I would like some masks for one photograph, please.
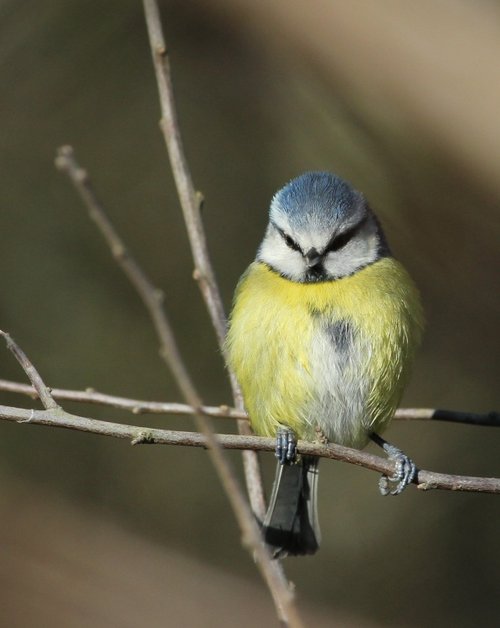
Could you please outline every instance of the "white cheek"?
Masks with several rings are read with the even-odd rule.
[[[377,245],[376,241],[369,238],[356,238],[350,242],[340,250],[329,254],[324,262],[324,267],[328,274],[338,277],[352,274],[361,268],[375,261],[377,257]]]
[[[281,237],[267,236],[262,244],[258,254],[258,259],[266,263],[279,273],[285,274],[290,278],[298,281],[302,278],[306,270],[304,260],[300,252],[293,250],[286,246]]]

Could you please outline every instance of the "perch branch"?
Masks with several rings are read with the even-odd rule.
[[[195,266],[193,276],[197,281],[206,304],[221,350],[224,351],[224,343],[226,332],[226,318],[220,293],[210,259],[201,214],[202,195],[195,189],[183,146],[175,104],[170,65],[158,7],[156,0],[144,0],[144,9],[153,63],[158,89],[161,112],[160,124],[169,157],[170,163],[184,218]],[[251,505],[256,515],[262,518],[265,511],[265,501],[259,462],[255,453],[248,451],[243,453],[245,478]],[[241,392],[234,373],[229,370],[229,377],[236,409],[241,412],[244,408]],[[238,429],[241,434],[253,434],[247,421],[238,421]]]
[[[54,399],[103,405],[130,411],[134,414],[164,414],[187,415],[192,416],[194,410],[190,405],[174,402],[164,402],[140,400],[122,397],[99,392],[92,388],[84,390],[74,390],[51,388],[51,394]],[[441,421],[495,427],[500,427],[500,413],[493,411],[484,414],[425,408],[399,408],[395,414],[394,419],[404,421]],[[223,404],[218,406],[201,406],[199,409],[204,415],[217,418],[248,420],[247,413]],[[24,395],[34,398],[39,398],[36,390],[30,385],[3,379],[0,379],[0,390]]]
[[[188,405],[193,408],[193,415],[197,428],[205,437],[208,451],[230,503],[243,536],[243,542],[257,558],[257,563],[273,597],[278,610],[291,626],[302,626],[295,606],[293,594],[278,562],[273,561],[267,548],[263,542],[258,526],[229,463],[217,439],[209,419],[199,410],[202,406],[201,400],[181,357],[174,335],[164,308],[163,295],[154,286],[130,253],[107,216],[93,189],[88,174],[77,162],[73,150],[69,145],[59,149],[56,160],[57,167],[67,174],[80,194],[91,216],[110,248],[117,262],[140,296],[151,318],[160,342],[160,354],[170,369]]]
[[[35,410],[4,406],[0,406],[0,419],[18,422],[65,428],[128,440],[133,444],[162,444],[201,447],[206,448],[209,444],[206,436],[197,432],[174,431],[116,423],[88,418],[68,413],[63,410]],[[334,444],[325,444],[312,443],[300,440],[298,444],[298,451],[303,454],[332,459],[352,464],[390,476],[394,470],[394,464],[387,459],[368,453]],[[418,470],[417,476],[414,482],[420,490],[436,489],[500,494],[500,479],[452,475],[423,470]],[[215,437],[220,447],[228,449],[263,451],[272,452],[275,448],[275,439],[255,436],[217,434]]]

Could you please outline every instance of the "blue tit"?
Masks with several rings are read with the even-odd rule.
[[[275,556],[311,554],[319,548],[320,538],[316,503],[318,458],[309,456],[296,456],[295,439],[328,441],[355,448],[363,448],[372,438],[396,460],[396,476],[382,479],[381,491],[397,495],[414,478],[415,467],[408,457],[377,435],[389,425],[400,400],[423,328],[423,315],[419,294],[407,271],[392,255],[379,222],[362,194],[336,175],[323,172],[308,172],[294,179],[276,193],[271,202],[267,229],[255,260],[244,273],[236,290],[226,344],[227,361],[239,380],[252,427],[258,435],[277,437],[278,467],[268,510],[263,525],[264,536]]]

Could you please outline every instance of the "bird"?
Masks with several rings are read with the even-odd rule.
[[[291,180],[273,196],[269,211],[269,222],[255,259],[240,278],[236,289],[225,344],[226,361],[238,379],[254,433],[276,439],[277,470],[267,511],[261,524],[264,538],[275,558],[316,553],[322,540],[317,513],[318,457],[299,454],[296,441],[329,442],[361,449],[371,440],[380,445],[395,464],[395,474],[379,478],[381,494],[398,495],[415,478],[416,466],[408,456],[379,436],[389,424],[400,401],[422,334],[424,319],[419,291],[403,265],[393,257],[380,223],[363,194],[339,176],[328,172],[307,172]]]

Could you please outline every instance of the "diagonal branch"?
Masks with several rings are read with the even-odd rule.
[[[50,391],[53,398],[63,400],[103,405],[130,411],[134,414],[158,414],[193,415],[195,409],[184,403],[138,400],[99,392],[92,388],[84,390],[74,390],[51,388]],[[396,411],[394,419],[402,421],[440,421],[491,427],[500,427],[500,413],[493,411],[484,414],[427,408],[400,408]],[[248,420],[247,413],[223,404],[218,406],[200,406],[200,410],[204,415],[212,417],[244,420]],[[3,379],[0,379],[0,390],[29,396],[33,398],[39,397],[36,390],[30,385]]]
[[[72,146],[63,146],[58,149],[55,163],[57,168],[68,175],[87,208],[90,217],[94,222],[108,244],[113,256],[131,283],[139,294],[154,322],[157,332],[164,343],[170,344],[168,324],[166,327],[159,312],[163,298],[162,292],[156,289],[134,259],[107,216],[101,203],[96,194],[87,171],[78,164]]]
[[[144,9],[153,62],[158,88],[161,113],[160,125],[162,130],[187,230],[195,266],[193,276],[197,280],[215,329],[220,348],[223,352],[226,332],[226,320],[222,300],[211,263],[200,211],[203,196],[195,189],[183,146],[174,98],[170,66],[158,6],[156,0],[144,0]],[[256,515],[262,518],[265,511],[265,500],[259,463],[256,454],[252,452],[244,452],[243,459],[247,489],[252,507]],[[242,395],[234,373],[229,370],[229,377],[236,409],[240,411],[244,410]],[[238,421],[238,431],[243,434],[253,433],[247,421]]]
[[[134,444],[164,444],[182,446],[207,447],[208,441],[205,435],[193,432],[167,430],[116,423],[93,419],[68,413],[63,410],[34,410],[5,406],[0,406],[0,419],[12,421],[64,428],[129,440]],[[298,444],[298,451],[303,454],[327,458],[352,464],[387,475],[394,473],[394,463],[378,456],[339,445],[312,443],[300,440]],[[487,478],[452,475],[423,470],[419,470],[414,482],[418,488],[425,491],[435,489],[500,494],[500,478]],[[270,452],[275,451],[275,439],[255,436],[219,434],[215,436],[219,445],[227,449],[247,449]]]
[[[161,117],[160,125],[163,133],[191,247],[195,265],[194,277],[198,282],[207,306],[220,346],[224,344],[226,332],[225,315],[221,297],[211,263],[200,211],[203,196],[195,190],[190,170],[186,159],[175,106],[170,67],[157,4],[154,0],[145,0],[144,9],[159,94]]]
[[[110,248],[117,262],[138,292],[151,318],[160,342],[160,354],[170,369],[188,405],[193,408],[193,415],[197,428],[205,437],[209,455],[228,498],[243,536],[243,541],[253,555],[273,597],[277,610],[290,626],[303,626],[295,605],[293,593],[287,582],[280,564],[272,559],[268,549],[264,543],[257,523],[230,465],[216,436],[210,421],[201,411],[202,402],[181,357],[175,338],[163,305],[163,295],[156,288],[132,256],[107,216],[92,187],[88,174],[77,162],[72,147],[66,146],[59,149],[56,161],[57,167],[67,173],[86,204],[90,214]]]
[[[37,370],[24,352],[15,342],[8,333],[0,330],[0,336],[4,337],[8,348],[13,354],[26,374],[42,404],[46,410],[50,410],[59,409],[59,406],[54,399],[49,388],[44,383]]]

